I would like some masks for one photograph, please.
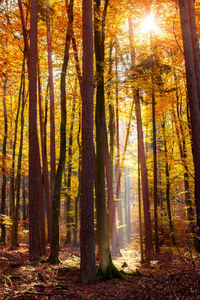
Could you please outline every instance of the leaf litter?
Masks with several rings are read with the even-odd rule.
[[[22,245],[18,250],[12,251],[7,247],[0,245],[0,300],[19,299],[17,300],[30,299],[56,300],[63,299],[92,299],[96,300],[101,299],[111,299],[120,300],[137,299],[146,300],[183,299],[187,300],[192,299],[200,299],[200,263],[199,256],[195,256],[191,259],[183,257],[180,257],[180,253],[176,253],[170,249],[163,249],[149,267],[147,264],[140,264],[140,258],[137,252],[130,249],[121,250],[122,256],[114,261],[115,265],[125,273],[131,273],[135,276],[126,276],[126,280],[115,279],[107,281],[101,281],[97,279],[95,283],[91,284],[82,284],[80,280],[80,270],[79,272],[80,258],[79,249],[68,246],[63,246],[60,253],[60,257],[63,263],[57,266],[52,266],[47,262],[40,263],[36,265],[31,264],[28,258],[28,250],[26,245]]]

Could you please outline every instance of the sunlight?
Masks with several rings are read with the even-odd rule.
[[[154,32],[158,31],[158,28],[155,23],[155,19],[154,15],[150,14],[149,15],[148,14],[142,22],[141,25],[141,30],[143,33],[147,33]]]

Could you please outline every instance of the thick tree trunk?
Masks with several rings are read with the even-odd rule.
[[[186,72],[186,78],[188,95],[190,111],[191,126],[192,132],[192,147],[193,157],[195,176],[195,201],[196,207],[197,229],[197,234],[198,238],[196,240],[196,246],[197,250],[200,250],[200,245],[199,241],[200,231],[199,232],[200,224],[200,116],[198,96],[197,79],[195,72],[195,60],[193,55],[192,40],[189,21],[188,8],[187,2],[183,0],[179,0],[180,15],[183,41],[185,62]]]
[[[81,185],[81,229],[80,233],[81,247],[81,278],[82,282],[93,282],[96,278],[95,255],[94,217],[94,197],[93,193],[94,183],[94,162],[93,139],[93,33],[92,10],[92,0],[83,0],[82,5],[82,9],[83,17],[82,15],[83,33],[83,71],[82,108],[82,162]]]
[[[195,0],[187,0],[188,8],[188,12],[190,29],[192,42],[192,46],[194,61],[195,70],[196,80],[198,94],[199,104],[199,108],[200,106],[200,63],[199,44],[198,32],[197,29],[195,15],[195,8],[194,4]]]

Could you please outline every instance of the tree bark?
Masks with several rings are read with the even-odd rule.
[[[174,228],[173,224],[171,211],[170,196],[170,180],[169,176],[170,176],[169,170],[168,155],[167,144],[165,128],[165,119],[162,124],[163,134],[163,139],[165,155],[165,166],[166,184],[166,199],[167,205],[168,219],[169,223],[170,235],[173,245],[176,245],[174,230]]]
[[[7,180],[6,175],[6,163],[7,145],[8,129],[7,110],[6,101],[7,81],[7,77],[6,75],[3,86],[3,95],[4,121],[4,136],[3,140],[2,165],[2,172],[3,176],[1,192],[1,220],[0,218],[1,224],[1,237],[0,242],[4,244],[6,243],[6,231],[4,221],[5,210],[6,204],[6,184]]]
[[[30,257],[30,261],[38,260],[42,254],[41,247],[39,204],[41,195],[40,193],[41,189],[40,185],[41,183],[41,171],[40,162],[39,147],[37,129],[37,36],[38,8],[38,4],[37,0],[31,0],[31,15],[30,42],[30,48],[29,55],[30,59],[28,63],[29,67],[29,235]]]
[[[21,103],[23,86],[24,74],[25,63],[25,59],[24,57],[23,62],[21,74],[21,80],[20,85],[18,98],[18,102],[16,116],[15,121],[14,138],[12,148],[12,165],[10,179],[10,187],[11,215],[12,222],[11,241],[11,247],[14,248],[14,247],[18,247],[18,244],[16,239],[15,228],[16,221],[15,217],[16,213],[16,207],[15,194],[16,196],[15,189],[15,167],[16,151],[16,147],[18,132],[18,124],[20,112]]]
[[[82,162],[81,185],[81,229],[80,234],[81,248],[81,279],[83,283],[93,282],[96,278],[95,255],[94,219],[94,197],[93,193],[94,181],[94,162],[93,139],[93,33],[92,10],[92,0],[83,0],[82,5],[83,43],[83,72],[82,107]]]
[[[21,96],[22,100],[21,113],[21,123],[20,138],[20,142],[18,160],[17,173],[16,180],[16,184],[15,188],[16,192],[16,199],[13,222],[12,229],[12,247],[17,247],[19,246],[18,239],[18,233],[19,213],[20,194],[21,174],[22,157],[23,149],[23,142],[24,122],[24,110],[26,101],[25,88],[25,75],[24,77],[25,69],[25,56],[24,59],[22,71],[22,87]]]
[[[95,113],[96,133],[96,195],[97,217],[97,239],[99,254],[99,262],[98,275],[102,278],[106,279],[110,279],[114,277],[122,277],[121,273],[119,272],[113,264],[109,247],[108,223],[106,210],[105,183],[105,165],[101,162],[105,162],[105,152],[106,142],[105,138],[107,133],[106,130],[105,109],[104,88],[104,52],[105,30],[105,23],[108,4],[108,0],[105,1],[101,20],[101,0],[95,0],[94,7],[94,30],[95,50],[96,66],[97,78],[96,109]]]
[[[66,244],[70,244],[72,239],[71,238],[71,224],[73,219],[71,213],[71,195],[70,197],[71,188],[72,168],[72,160],[73,152],[72,154],[73,142],[73,131],[75,114],[75,110],[77,91],[77,82],[76,80],[75,85],[73,97],[72,111],[70,121],[69,143],[68,152],[68,164],[67,168],[68,170],[66,186],[67,190],[66,201],[67,199],[67,217],[66,219],[67,223],[67,227]]]
[[[179,4],[181,24],[182,34],[183,39],[184,53],[186,72],[186,78],[188,95],[190,111],[191,126],[192,134],[192,147],[193,157],[195,176],[195,198],[196,210],[197,232],[196,247],[199,252],[200,250],[200,238],[199,240],[200,232],[199,230],[200,226],[200,166],[200,116],[198,96],[197,79],[195,72],[195,62],[193,54],[192,41],[189,19],[188,8],[187,1],[179,0]]]
[[[197,28],[195,16],[195,5],[194,7],[195,0],[187,0],[188,8],[188,12],[190,29],[192,42],[192,46],[194,61],[195,71],[197,88],[198,94],[199,106],[200,108],[200,64],[199,45],[199,41]]]
[[[155,249],[157,254],[159,251],[159,245],[158,226],[158,213],[157,209],[158,203],[158,198],[157,187],[158,183],[157,176],[157,151],[156,132],[156,123],[155,104],[156,106],[155,99],[155,93],[153,89],[152,94],[152,114],[153,132],[153,171],[154,177],[153,186],[153,190],[154,208],[154,224],[155,238],[154,236],[155,242]],[[152,86],[153,84],[153,79],[152,80]],[[153,73],[152,72],[152,76],[153,78]]]
[[[152,233],[151,224],[150,207],[149,200],[148,181],[146,164],[145,157],[144,140],[143,136],[142,123],[141,112],[139,95],[139,91],[136,91],[136,94],[134,95],[135,107],[136,118],[138,135],[139,137],[139,145],[141,172],[142,189],[143,203],[144,216],[145,236],[145,259],[149,262],[152,255],[153,250]],[[130,43],[132,46],[133,42],[133,31],[132,20],[133,19],[129,18],[129,27]],[[135,62],[135,50],[133,47],[131,50],[131,58],[132,66],[134,66]]]
[[[50,184],[51,200],[50,207],[52,202],[53,197],[53,193],[55,181],[56,169],[56,163],[55,142],[55,123],[54,102],[54,92],[53,75],[52,54],[51,36],[50,27],[49,5],[49,1],[47,0],[46,0],[46,5],[47,17],[46,22],[47,32],[47,36],[48,56],[48,61],[49,81],[50,101],[50,163],[51,167],[50,172]]]
[[[66,152],[66,120],[67,116],[66,105],[66,73],[68,65],[69,57],[69,51],[71,38],[73,18],[73,0],[70,0],[67,10],[68,18],[68,25],[65,44],[64,57],[61,74],[61,84],[60,88],[61,92],[61,116],[60,139],[60,156],[56,174],[55,182],[53,199],[52,208],[52,230],[51,251],[49,259],[50,263],[54,264],[58,264],[60,262],[59,257],[59,227],[60,207],[61,187],[62,181],[62,177],[65,166]]]
[[[78,175],[78,188],[77,195],[75,199],[75,220],[74,231],[73,246],[78,246],[78,239],[77,241],[78,232],[79,214],[79,208],[80,196],[81,178],[81,150],[80,139],[81,121],[80,106],[79,109],[79,127],[78,131],[77,140],[79,156],[79,160]]]
[[[42,172],[43,184],[44,192],[43,194],[45,199],[47,214],[48,237],[48,241],[51,241],[52,234],[51,233],[51,226],[52,222],[51,217],[51,209],[50,190],[49,182],[48,169],[48,163],[46,141],[46,133],[47,115],[47,111],[48,107],[47,104],[47,100],[46,98],[45,105],[45,116],[44,114],[42,101],[43,103],[42,94],[42,86],[40,78],[39,61],[38,64],[38,88],[39,106],[39,110],[40,130],[41,150],[42,156]]]

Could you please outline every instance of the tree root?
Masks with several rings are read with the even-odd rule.
[[[60,257],[54,257],[50,255],[48,259],[47,258],[47,263],[48,261],[51,265],[55,265],[62,264],[62,261],[58,258]]]
[[[122,273],[122,272],[118,270],[112,262],[113,261],[111,261],[105,272],[100,268],[99,268],[97,273],[97,277],[104,281],[109,280],[116,278],[124,280],[126,280],[126,279]]]

